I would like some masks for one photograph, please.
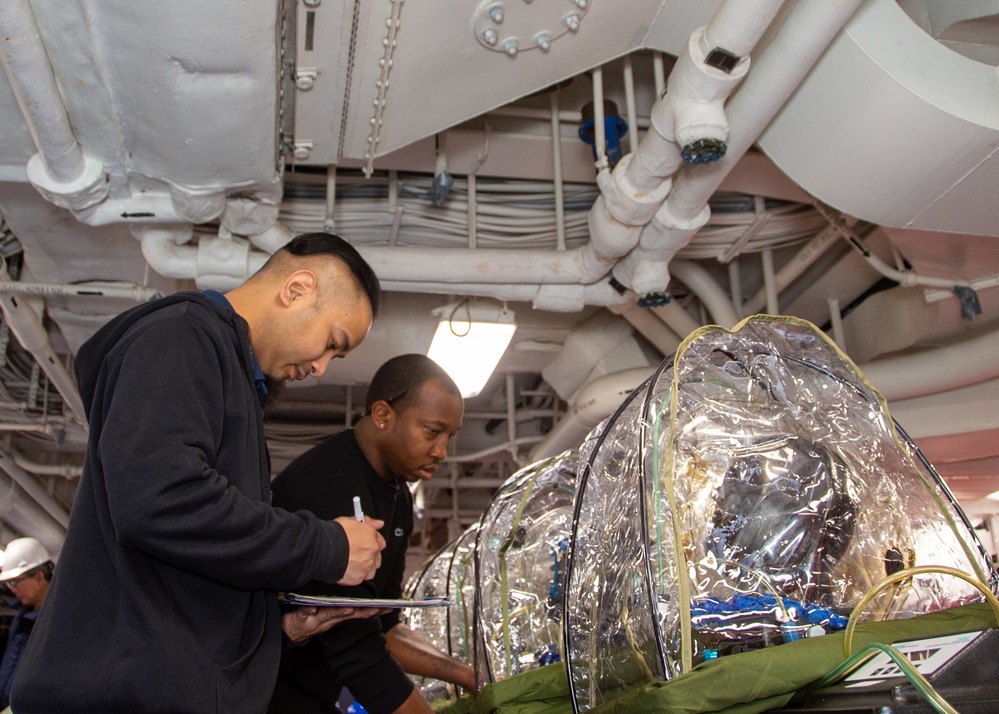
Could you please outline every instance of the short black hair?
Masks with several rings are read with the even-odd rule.
[[[413,393],[427,382],[436,379],[452,394],[460,395],[460,391],[454,381],[440,365],[425,355],[416,353],[412,353],[394,357],[383,364],[377,371],[373,377],[366,396],[365,413],[369,414],[376,401],[384,401],[393,405],[398,403]]]
[[[286,252],[292,256],[301,257],[317,255],[328,255],[341,261],[349,270],[359,287],[366,295],[370,303],[373,317],[377,316],[381,298],[381,290],[380,283],[374,271],[355,248],[343,238],[335,234],[319,232],[299,234],[276,252]]]

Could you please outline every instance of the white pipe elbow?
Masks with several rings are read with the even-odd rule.
[[[248,239],[253,246],[270,255],[274,253],[288,243],[295,236],[294,232],[279,222],[275,222],[269,227],[259,233],[246,235]]]
[[[741,319],[731,299],[725,291],[703,267],[698,264],[684,260],[675,260],[671,264],[674,275],[688,286],[699,298],[715,322],[722,327],[729,329],[738,323]]]
[[[103,164],[82,153],[83,167],[79,174],[67,180],[61,180],[53,176],[42,154],[37,153],[29,159],[26,168],[28,180],[46,200],[56,205],[73,211],[86,209],[99,203],[107,197],[109,188],[108,177]]]
[[[651,114],[652,124],[661,135],[674,138],[679,145],[688,146],[696,141],[709,140],[725,142],[728,138],[729,126],[724,110],[724,102],[734,89],[745,76],[749,68],[749,57],[743,57],[729,73],[707,64],[702,39],[705,28],[701,27],[693,32],[670,77],[669,92],[653,106]]]
[[[199,240],[196,256],[195,284],[200,289],[216,289],[224,292],[240,285],[256,270],[252,267],[258,263],[250,258],[254,253],[248,240],[232,237],[212,237]],[[259,254],[265,262],[269,254]]]
[[[193,228],[188,225],[179,225],[168,227],[161,227],[146,225],[139,225],[132,228],[133,236],[139,240],[144,258],[151,268],[164,277],[179,279],[193,279],[196,274],[196,264],[198,248],[189,244],[193,236]]]

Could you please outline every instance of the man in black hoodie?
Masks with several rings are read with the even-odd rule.
[[[276,594],[316,579],[354,585],[372,576],[380,563],[381,521],[328,520],[272,508],[261,399],[280,382],[322,375],[332,358],[345,355],[365,338],[378,304],[380,288],[372,270],[349,244],[335,236],[318,233],[299,236],[275,253],[258,273],[230,293],[180,293],[134,308],[112,320],[81,347],[76,357],[77,378],[89,420],[88,451],[58,569],[12,688],[12,708],[19,714],[78,712],[204,712],[242,714],[265,711],[274,683],[284,634],[297,642],[332,625],[330,608],[281,615]]]

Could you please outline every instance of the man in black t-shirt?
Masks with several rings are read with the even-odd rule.
[[[317,581],[301,589],[301,593],[375,598],[400,598],[407,546],[413,527],[413,499],[407,484],[428,480],[446,456],[448,443],[461,426],[463,405],[459,390],[444,370],[424,355],[410,354],[390,359],[375,373],[368,391],[365,414],[354,427],[329,438],[292,462],[273,482],[273,505],[290,511],[309,510],[322,520],[351,514],[353,497],[358,496],[365,514],[385,522],[381,532],[387,542],[375,577],[351,588]],[[441,679],[474,691],[477,686],[472,668],[438,650],[399,621],[399,609],[382,616],[348,621],[300,646],[284,651],[278,681],[269,709],[270,714],[333,713],[342,686],[371,714],[387,714],[432,711],[405,673]]]

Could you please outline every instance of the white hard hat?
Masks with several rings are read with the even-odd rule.
[[[6,581],[15,578],[32,569],[49,561],[50,557],[48,552],[44,546],[34,538],[26,537],[16,539],[8,543],[3,559],[3,566],[0,572],[0,581]]]

